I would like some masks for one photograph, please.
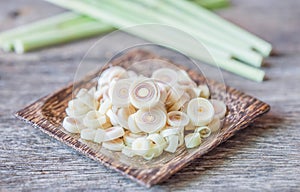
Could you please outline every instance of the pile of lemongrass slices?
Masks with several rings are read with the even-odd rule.
[[[218,131],[221,126],[221,122],[226,113],[226,106],[222,101],[216,100],[209,100],[210,94],[209,88],[205,85],[197,85],[184,70],[167,68],[161,68],[153,72],[151,77],[146,77],[142,75],[137,75],[134,71],[126,70],[118,65],[107,69],[102,73],[98,81],[97,89],[93,88],[89,90],[85,89],[81,89],[73,100],[69,101],[66,111],[67,115],[63,122],[63,126],[68,132],[75,133],[79,133],[82,139],[101,144],[103,147],[113,151],[120,151],[129,157],[140,156],[148,160],[159,156],[165,151],[173,154],[183,143],[188,148],[193,148],[199,146],[205,138],[209,137],[211,133]]]

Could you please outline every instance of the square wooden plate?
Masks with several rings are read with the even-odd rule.
[[[103,148],[99,145],[81,140],[77,134],[71,134],[64,130],[62,126],[62,121],[65,116],[65,109],[70,99],[72,100],[73,86],[75,91],[82,87],[89,88],[96,85],[96,80],[101,70],[87,76],[79,82],[67,86],[54,93],[40,99],[30,105],[19,111],[15,114],[18,118],[25,121],[35,127],[39,128],[44,132],[95,160],[100,162],[106,166],[115,170],[145,186],[149,187],[165,180],[195,159],[200,157],[234,135],[237,131],[246,127],[258,117],[269,111],[270,106],[263,102],[255,98],[230,87],[227,87],[225,92],[224,85],[210,80],[206,81],[209,84],[213,97],[224,100],[228,108],[228,112],[225,119],[224,124],[220,131],[209,141],[195,149],[187,150],[183,147],[173,154],[165,153],[160,157],[150,161],[139,159],[129,158],[118,152],[111,152]],[[169,61],[149,52],[141,50],[133,50],[111,61],[110,65],[120,65],[125,67],[134,62],[157,58]],[[179,65],[182,68],[186,70],[197,83],[204,82],[204,78],[196,72]]]

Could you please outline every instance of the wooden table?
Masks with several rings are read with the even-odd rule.
[[[250,1],[234,0],[231,8],[219,12],[221,15],[273,43],[282,55],[267,59],[268,64],[263,68],[270,79],[262,83],[257,83],[238,77],[226,72],[223,72],[225,83],[257,97],[271,105],[271,111],[248,128],[240,132],[235,136],[211,152],[176,174],[165,182],[150,189],[154,191],[163,190],[243,191],[300,191],[300,77],[300,29],[299,25],[300,13],[300,1],[296,0],[275,1],[271,0],[254,0]],[[0,52],[0,191],[33,190],[96,190],[137,191],[148,190],[115,172],[104,167],[35,129],[14,118],[12,113],[39,98],[59,88],[72,81],[78,64],[88,48],[95,42],[96,38],[22,55],[11,54]],[[37,0],[0,0],[0,31],[62,12],[62,9]],[[123,33],[117,33],[113,42],[107,43],[99,49],[98,54],[87,57],[87,63],[99,62],[99,58],[109,58],[112,49],[121,42],[125,41],[129,42],[135,38]],[[166,56],[176,60],[176,56],[168,53]]]

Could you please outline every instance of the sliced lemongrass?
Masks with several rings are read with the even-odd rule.
[[[177,71],[178,81],[179,82],[183,81],[184,82],[188,81],[193,82],[193,81],[185,70],[180,69]]]
[[[168,68],[161,68],[157,70],[152,73],[152,78],[158,80],[159,80],[170,86],[173,86],[177,81],[177,72],[175,70]]]
[[[197,87],[193,88],[192,88],[196,96],[196,97],[200,97],[202,90],[201,88]]]
[[[147,135],[148,134],[143,133],[135,134],[136,133],[127,132],[126,133],[123,137],[124,142],[126,146],[132,146],[132,144],[135,139],[145,137],[146,139]]]
[[[80,130],[83,129],[83,125],[78,121],[74,118],[70,117],[65,117],[63,121],[63,125],[62,123],[63,126],[68,132],[73,133],[80,133]]]
[[[104,114],[111,108],[112,104],[110,100],[108,99],[104,100],[104,101],[100,103],[99,112],[102,114]]]
[[[199,146],[201,143],[201,138],[199,133],[197,132],[195,133],[191,133],[185,136],[184,141],[185,139],[185,144],[187,148],[193,148]]]
[[[212,104],[214,108],[215,113],[215,117],[216,116],[221,119],[223,119],[225,116],[227,110],[226,107],[225,103],[222,101],[214,99],[211,99],[210,101]]]
[[[141,109],[142,108],[149,108],[154,106],[158,104],[160,100],[160,91],[158,87],[153,80],[144,78],[142,78],[132,83],[130,87],[129,96],[131,104],[137,108]]]
[[[106,116],[97,111],[93,110],[95,111],[92,111],[88,112],[86,116],[84,117],[83,122],[84,125],[89,128],[99,128],[107,122],[107,120]]]
[[[190,96],[186,93],[184,93],[181,98],[170,107],[169,106],[168,111],[174,111],[178,110],[183,107],[183,105],[189,101],[190,100]]]
[[[128,106],[129,102],[130,102],[129,97],[129,88],[131,84],[132,80],[128,79],[121,79],[117,81],[112,86],[110,95],[111,97],[112,104],[118,107],[124,107]]]
[[[128,70],[127,73],[129,79],[133,79],[133,80],[137,78],[138,77],[137,73],[131,70]]]
[[[88,106],[79,100],[78,99],[74,99],[70,101],[69,100],[68,107],[67,109],[66,107],[66,111],[67,115],[73,117],[85,115],[87,112],[91,110]]]
[[[123,136],[125,133],[123,128],[119,126],[114,126],[116,127],[112,127],[105,130],[104,138],[103,141],[110,141]]]
[[[102,147],[103,147],[112,151],[122,151],[122,150],[125,146],[122,139],[118,138],[119,139],[115,139],[111,141],[107,141],[102,143]]]
[[[97,129],[95,133],[94,142],[98,143],[102,143],[104,141],[105,135],[105,131],[102,129]]]
[[[132,147],[131,147],[135,154],[142,156],[145,155],[150,148],[151,145],[151,141],[149,140],[145,137],[143,137],[135,139],[132,143]]]
[[[106,114],[108,117],[112,125],[117,126],[115,125],[119,125],[118,117],[117,116],[112,110],[113,109],[109,109],[106,113]]]
[[[135,114],[131,114],[128,118],[128,129],[133,133],[138,133],[142,131],[138,128],[138,127],[135,121]]]
[[[151,141],[156,145],[153,147],[157,148],[161,148],[159,150],[161,149],[162,151],[163,149],[166,145],[167,144],[165,140],[161,135],[157,133],[152,133],[154,134],[149,134],[147,138],[147,139]]]
[[[171,135],[179,135],[180,133],[183,129],[183,127],[173,127],[167,126],[165,129],[161,130],[161,132],[160,133],[162,137],[167,137]]]
[[[188,95],[189,95],[190,99],[192,99],[197,97],[201,94],[198,92],[197,92],[196,88],[186,88],[185,90]]]
[[[168,92],[169,86],[166,84],[162,82],[157,80],[158,81],[155,81],[158,86],[158,87],[160,91],[160,101],[161,103],[165,103],[166,100],[168,96]]]
[[[92,109],[97,109],[98,107],[98,101],[97,103],[94,99],[94,96],[88,92],[90,91],[86,89],[80,89],[76,96],[79,100],[88,106]]]
[[[206,138],[210,136],[211,134],[211,130],[208,126],[205,126],[201,127],[197,127],[195,130],[195,134],[196,132],[200,133],[201,138]]]
[[[95,137],[96,133],[96,129],[88,128],[86,129],[81,130],[80,135],[81,138],[86,140],[93,141]]]
[[[156,157],[157,157],[163,153],[163,148],[161,147],[157,147],[156,144],[150,143],[150,149],[146,152],[147,153],[143,155],[143,158],[147,160],[150,160]]]
[[[116,116],[117,114],[119,124],[123,127],[127,129],[129,128],[128,121],[129,116],[136,112],[134,108],[130,106],[129,106],[127,107],[126,107],[118,109],[117,113]]]
[[[104,94],[107,94],[108,89],[109,91],[109,86],[107,85],[102,86],[104,87],[97,87],[97,89],[95,93],[94,94],[94,98],[97,100],[95,101],[100,101],[104,96]]]
[[[124,147],[123,147],[121,152],[125,155],[129,157],[134,157],[136,155],[132,149],[130,147],[126,146]]]
[[[184,128],[182,128],[179,135],[178,134],[179,140],[179,142],[178,147],[183,145],[184,143]]]
[[[172,111],[167,114],[167,123],[171,126],[175,127],[179,127],[186,126],[189,122],[190,121],[189,117],[185,113],[178,111]]]
[[[207,125],[210,129],[212,133],[217,132],[221,127],[221,121],[218,117],[214,117],[212,121]]]
[[[184,130],[189,130],[190,132],[190,130],[194,131],[196,127],[193,123],[194,122],[190,121],[189,124],[184,127],[186,129]]]
[[[165,137],[167,141],[168,145],[167,146],[164,150],[171,153],[174,153],[178,147],[179,143],[179,136],[177,135],[172,135]]]
[[[210,96],[210,91],[207,85],[200,85],[197,87],[201,90],[200,95],[200,97],[207,98],[211,97]]]
[[[135,120],[136,124],[140,130],[145,132],[148,133],[153,133],[158,131],[165,127],[166,123],[166,113],[162,110],[158,108],[152,108],[147,110],[145,109],[138,110],[135,116]]]
[[[168,96],[166,100],[166,104],[167,106],[171,106],[179,100],[185,92],[184,89],[183,89],[177,85],[176,85],[172,87],[171,86],[168,92]]]
[[[194,98],[189,102],[187,110],[187,115],[188,115],[195,126],[203,126],[208,124],[213,119],[214,113],[214,109],[212,105],[207,99],[201,98]]]

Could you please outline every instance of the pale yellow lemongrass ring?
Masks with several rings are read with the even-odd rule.
[[[92,109],[89,108],[89,107],[78,99],[74,99],[68,102],[68,107],[66,111],[69,116],[73,117],[80,116],[85,114]]]
[[[201,90],[200,94],[200,98],[201,97],[208,99],[210,96],[210,91],[207,85],[200,85],[197,87]]]
[[[128,106],[130,101],[129,98],[129,89],[132,82],[132,80],[128,79],[121,79],[117,81],[116,81],[110,90],[110,95],[112,104],[117,107],[124,107]]]
[[[143,133],[135,134],[130,132],[126,132],[126,133],[123,137],[124,142],[126,146],[131,146],[133,142],[135,139],[145,137],[146,139],[147,135],[148,134]]]
[[[76,98],[80,100],[82,102],[88,106],[92,109],[96,109],[98,106],[98,102],[94,100],[94,95],[91,95],[87,89],[80,89],[76,96]]]
[[[176,71],[172,69],[168,68],[161,68],[157,70],[152,73],[152,78],[158,80],[159,80],[171,86],[175,84],[177,81],[177,76],[178,76]]]
[[[105,131],[102,129],[97,129],[95,133],[94,142],[98,143],[102,143],[104,141],[105,135]]]
[[[167,142],[168,144],[166,148],[164,150],[171,153],[174,153],[178,147],[179,141],[179,136],[177,135],[170,135],[166,137]]]
[[[171,126],[175,127],[179,127],[186,126],[189,122],[190,121],[189,117],[185,113],[178,111],[172,111],[167,114],[167,123]]]
[[[111,110],[113,109],[109,109],[106,113],[106,114],[108,117],[112,125],[117,126],[115,125],[119,125],[118,118],[116,114]]]
[[[92,111],[88,112],[86,116],[84,117],[83,122],[84,125],[89,128],[98,128],[102,127],[102,125],[106,123],[107,119],[106,116],[97,111],[93,110],[95,111]]]
[[[207,99],[201,98],[195,98],[191,100],[190,99],[187,109],[187,114],[195,126],[203,126],[208,124],[213,119],[214,113],[214,109],[212,105]]]
[[[165,103],[167,107],[170,107],[171,106],[180,99],[185,92],[184,89],[181,88],[177,85],[175,85],[171,87],[170,88],[168,92],[168,97],[167,95],[166,101]]]
[[[151,141],[149,140],[145,137],[143,137],[135,139],[132,143],[132,147],[131,147],[134,153],[138,155],[142,156],[146,154],[150,148],[151,144]]]
[[[191,133],[185,136],[185,144],[187,148],[193,148],[199,146],[201,143],[201,138],[199,133],[197,132],[195,133]]]
[[[80,130],[84,128],[82,128],[83,126],[84,125],[80,125],[82,124],[74,118],[70,117],[65,117],[63,121],[63,125],[62,123],[63,126],[68,132],[73,133],[80,133]]]
[[[96,129],[88,128],[86,129],[81,130],[80,135],[81,138],[86,140],[93,141],[95,137],[96,133]]]
[[[128,121],[129,116],[136,112],[134,107],[133,109],[132,105],[127,107],[121,108],[117,110],[117,114],[115,115],[117,115],[119,124],[124,128],[128,129],[129,128]]]
[[[123,136],[125,133],[123,128],[119,126],[114,126],[116,127],[112,127],[104,130],[105,132],[103,141],[110,141]]]
[[[196,133],[197,132],[200,134],[201,138],[206,138],[210,136],[211,134],[211,130],[208,126],[205,126],[201,127],[197,127],[194,132]]]
[[[167,127],[160,132],[160,133],[162,137],[166,137],[172,135],[179,135],[181,131],[183,128],[184,127],[168,127],[170,126]]]
[[[136,112],[135,119],[136,124],[140,130],[145,132],[148,133],[152,133],[160,131],[166,124],[166,113],[158,108],[152,108],[148,110],[140,110]]]
[[[185,103],[187,103],[190,99],[189,95],[186,93],[184,93],[181,98],[170,107],[169,106],[168,111],[175,111],[179,110],[183,107]]]
[[[131,114],[128,118],[128,129],[133,133],[138,133],[142,131],[138,128],[138,127],[135,121],[135,114]]]
[[[112,141],[107,141],[102,143],[102,147],[103,147],[112,151],[122,151],[122,150],[125,146],[122,139],[118,138],[119,139],[110,140]]]
[[[102,114],[104,114],[111,108],[112,104],[110,100],[108,99],[104,100],[102,100],[101,104],[100,102],[99,112]]]
[[[129,157],[134,157],[136,155],[132,149],[130,147],[126,146],[124,147],[123,147],[121,152],[123,152],[121,153]]]
[[[152,141],[155,145],[155,147],[162,148],[164,148],[166,146],[166,142],[164,138],[159,134],[157,133],[152,133],[154,134],[149,134],[147,138],[148,139]]]

